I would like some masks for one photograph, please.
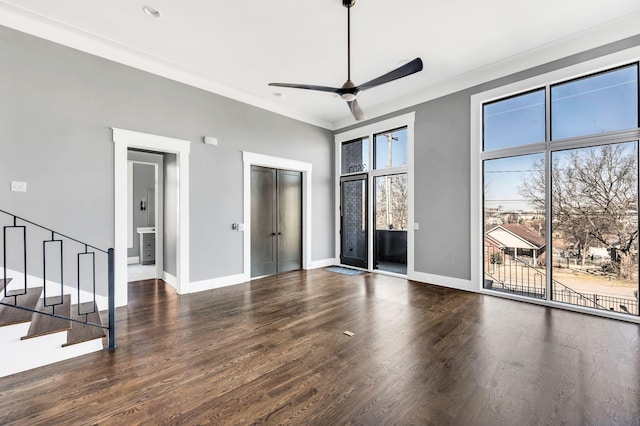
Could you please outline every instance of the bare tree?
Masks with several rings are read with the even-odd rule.
[[[630,255],[637,250],[638,238],[637,206],[638,194],[638,174],[637,149],[630,150],[628,144],[616,144],[572,151],[561,161],[554,159],[552,170],[551,204],[552,210],[552,225],[554,229],[563,233],[566,240],[572,241],[583,261],[589,245],[598,242],[608,249],[614,270],[624,277],[628,277],[632,271],[620,267],[631,264]],[[533,172],[521,183],[520,194],[538,208],[545,208],[545,181],[543,160],[536,160],[533,164]]]
[[[376,178],[376,186],[375,190],[376,202],[375,219],[377,229],[386,229],[390,228],[397,229],[407,229],[408,223],[408,199],[407,174],[400,174]]]

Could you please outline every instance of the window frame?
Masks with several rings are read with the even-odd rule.
[[[367,174],[368,178],[367,196],[368,200],[367,211],[369,227],[368,232],[368,271],[390,275],[398,275],[373,268],[373,234],[371,225],[374,219],[373,215],[374,191],[373,184],[375,177],[403,173],[408,173],[408,220],[407,241],[407,278],[411,279],[415,274],[414,267],[414,132],[415,112],[408,113],[343,132],[334,135],[335,147],[334,193],[335,207],[334,219],[335,228],[334,232],[335,238],[335,261],[340,263],[340,178],[346,176]],[[407,164],[402,166],[380,169],[373,168],[375,139],[374,135],[407,127]],[[369,140],[369,170],[364,172],[341,174],[341,168],[342,143],[366,138]]]
[[[551,193],[550,164],[552,152],[632,141],[640,141],[640,116],[638,122],[638,128],[593,135],[551,140],[551,87],[560,84],[600,74],[634,64],[638,64],[638,74],[640,74],[640,47],[634,47],[526,79],[475,94],[470,97],[470,144],[471,198],[470,202],[471,234],[471,280],[476,292],[520,301],[623,320],[629,322],[640,323],[640,316],[631,315],[576,306],[554,301],[550,299],[541,300],[510,294],[494,292],[483,288],[483,231],[484,219],[483,162],[487,160],[527,154],[543,153],[545,157],[546,205],[551,206]],[[539,89],[546,88],[545,127],[546,140],[542,142],[506,148],[484,151],[483,128],[483,108],[485,104],[498,101]],[[547,208],[545,212],[546,235],[551,236],[551,209]],[[547,295],[550,295],[551,262],[547,262]],[[640,115],[640,104],[637,113]]]

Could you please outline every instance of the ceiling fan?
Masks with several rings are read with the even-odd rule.
[[[273,86],[303,89],[335,93],[339,95],[346,101],[353,115],[358,122],[366,118],[356,99],[359,92],[405,77],[423,70],[423,64],[421,59],[417,58],[385,74],[367,82],[357,86],[351,81],[350,76],[351,65],[350,64],[351,53],[350,44],[350,10],[355,4],[356,0],[342,0],[343,6],[347,8],[347,63],[347,81],[339,88],[324,86],[301,84],[275,83],[269,83],[269,86]]]

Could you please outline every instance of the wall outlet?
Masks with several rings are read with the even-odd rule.
[[[11,181],[11,191],[14,192],[26,192],[27,190],[27,186],[26,182],[20,181]]]

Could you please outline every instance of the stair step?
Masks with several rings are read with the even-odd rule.
[[[0,291],[2,291],[8,283],[9,284],[12,280],[12,278],[7,278],[6,280],[4,279],[0,279]]]
[[[27,322],[31,321],[33,312],[26,310],[18,309],[12,306],[0,305],[0,326],[4,326],[9,325]],[[36,288],[28,288],[26,294],[16,297],[18,298],[8,297],[2,299],[2,303],[13,305],[16,298],[17,299],[17,306],[18,306],[28,309],[35,309],[43,289],[41,286]]]
[[[71,329],[71,321],[37,313],[34,313],[31,324],[27,335],[22,337],[22,340]],[[53,307],[44,305],[44,299],[39,299],[36,310],[43,312],[54,313],[58,315],[69,317],[71,312],[71,295],[63,295],[63,304]],[[59,303],[61,297],[56,296],[47,298],[47,304]]]
[[[72,328],[67,333],[67,342],[61,346],[63,347],[96,339],[107,337],[103,329],[93,326],[72,322]],[[78,314],[78,305],[73,305],[71,311],[71,318],[75,320],[85,321],[96,324],[103,324],[99,313],[97,309],[92,313],[86,315],[86,320],[84,314]],[[94,302],[85,302],[80,305],[80,312],[86,312],[94,310]]]

